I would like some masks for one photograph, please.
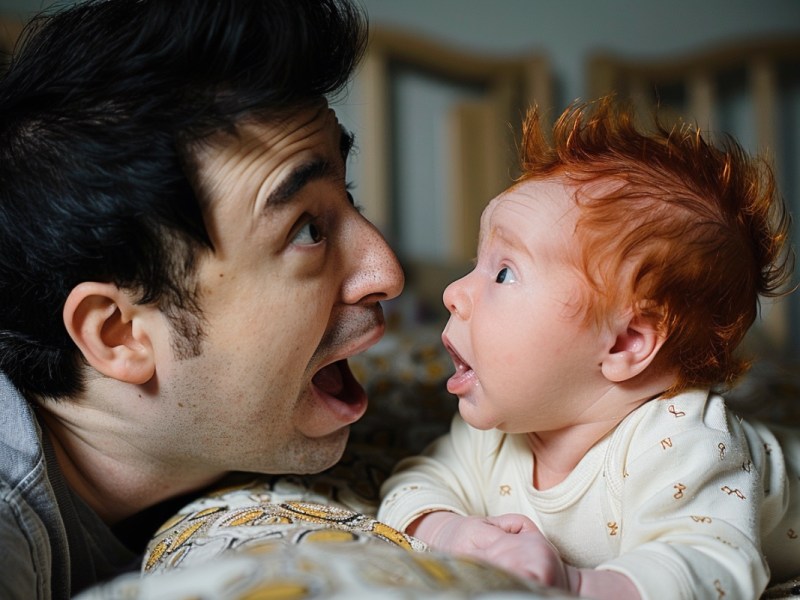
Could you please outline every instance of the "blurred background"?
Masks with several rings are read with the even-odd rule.
[[[574,99],[590,100],[611,92],[634,101],[645,120],[657,105],[665,119],[684,118],[716,136],[730,132],[751,152],[765,153],[774,161],[781,191],[800,219],[800,0],[671,0],[593,0],[362,0],[371,20],[372,39],[369,54],[348,97],[340,105],[339,112],[357,135],[360,150],[351,167],[358,198],[398,251],[410,283],[402,299],[403,322],[446,319],[440,296],[447,282],[467,271],[475,254],[479,215],[488,200],[506,187],[516,173],[515,145],[522,115],[533,102],[552,120]],[[783,360],[800,356],[800,300],[797,293],[779,301],[764,301],[761,321],[747,340],[751,350]],[[795,225],[795,239],[800,239],[800,227]]]
[[[398,252],[408,276],[407,292],[388,307],[394,326],[406,328],[423,323],[439,324],[448,316],[440,301],[445,284],[469,270],[475,252],[479,214],[489,199],[508,186],[516,172],[515,149],[522,114],[535,102],[550,121],[575,99],[589,100],[610,92],[632,100],[646,119],[657,104],[668,119],[686,119],[714,135],[733,134],[749,152],[766,153],[775,164],[780,188],[795,215],[800,215],[800,0],[396,0],[359,0],[369,16],[372,31],[369,51],[348,94],[335,102],[341,121],[356,134],[358,149],[349,167],[357,201]],[[800,293],[762,304],[762,318],[747,342],[753,349],[784,361],[800,359]],[[0,0],[3,45],[10,48],[22,20],[56,3],[41,0]],[[800,239],[800,216],[796,216],[794,239]]]

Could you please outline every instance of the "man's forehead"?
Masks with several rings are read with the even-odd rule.
[[[198,142],[195,150],[199,158],[209,155],[239,150],[253,145],[276,144],[283,138],[291,136],[309,136],[324,130],[338,136],[344,131],[337,118],[335,111],[325,103],[314,103],[314,104],[289,111],[284,111],[274,114],[259,113],[255,112],[244,116],[232,124],[232,128],[220,128]]]
[[[238,176],[255,168],[273,177],[297,162],[304,163],[326,161],[330,163],[328,169],[343,170],[345,160],[353,142],[352,135],[345,131],[339,122],[334,111],[325,104],[318,103],[279,117],[268,119],[248,116],[237,123],[234,130],[217,132],[196,146],[193,155],[203,184],[211,191],[224,174]]]

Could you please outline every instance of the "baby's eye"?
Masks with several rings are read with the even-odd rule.
[[[292,240],[292,243],[302,245],[312,245],[318,243],[324,238],[318,226],[311,220],[299,229]]]
[[[507,267],[503,267],[498,273],[496,277],[496,283],[516,283],[516,278],[512,270]]]

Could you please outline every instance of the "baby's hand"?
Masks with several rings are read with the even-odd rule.
[[[494,517],[466,517],[443,511],[426,514],[415,524],[414,535],[424,540],[433,548],[457,554],[479,558],[524,577],[530,578],[545,584],[569,590],[570,584],[566,568],[555,548],[545,538],[533,521],[520,514],[507,514]]]

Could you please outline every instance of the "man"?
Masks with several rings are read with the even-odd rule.
[[[340,458],[350,425],[366,411],[366,396],[347,368],[347,358],[376,342],[384,331],[380,302],[401,293],[403,271],[382,237],[358,212],[346,187],[345,162],[351,142],[324,99],[345,85],[365,46],[365,21],[347,0],[90,0],[36,24],[0,85],[0,490],[0,596],[4,598],[63,598],[137,564],[139,547],[123,534],[133,529],[146,539],[159,523],[146,509],[212,484],[230,470],[266,473],[317,472]]]

